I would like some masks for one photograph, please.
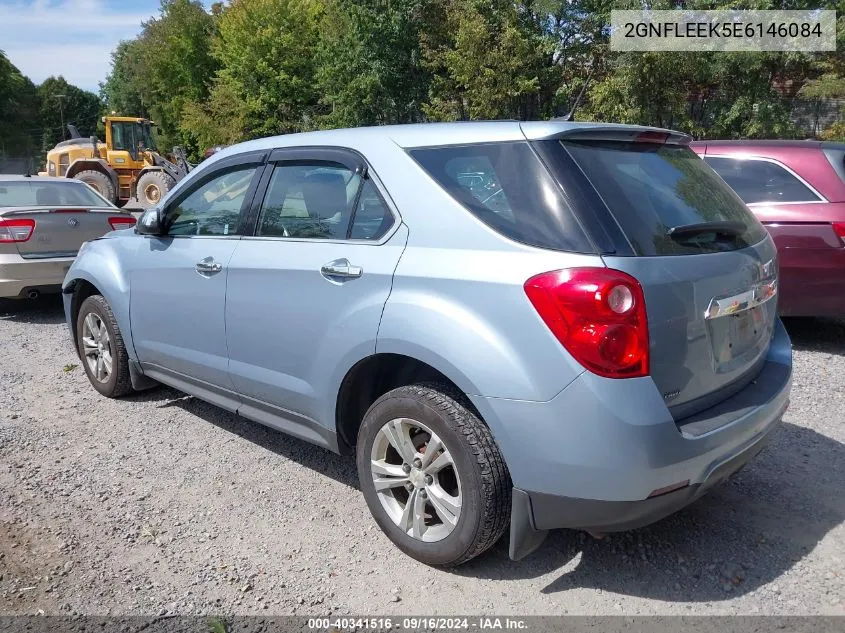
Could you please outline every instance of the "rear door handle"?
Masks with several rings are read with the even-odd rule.
[[[196,264],[195,268],[198,273],[205,274],[211,274],[220,272],[223,268],[222,264],[215,262],[213,257],[207,257]]]
[[[327,278],[357,278],[362,276],[363,272],[363,267],[352,265],[345,257],[328,263],[321,267],[321,274]]]

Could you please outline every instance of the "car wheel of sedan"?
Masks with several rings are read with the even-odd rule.
[[[498,541],[508,524],[511,499],[511,481],[503,459],[488,428],[463,402],[464,398],[444,385],[411,385],[395,389],[383,395],[368,410],[360,428],[357,447],[357,463],[360,485],[369,508],[379,526],[400,549],[415,559],[430,565],[457,565],[478,556]]]
[[[101,295],[93,295],[84,300],[77,315],[76,330],[79,355],[89,380],[96,390],[107,397],[116,398],[130,393],[132,389],[128,365],[128,357],[122,337],[111,309],[106,300]]]

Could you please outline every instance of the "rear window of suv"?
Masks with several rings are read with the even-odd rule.
[[[455,199],[477,218],[499,233],[515,241],[537,247],[562,251],[591,253],[595,251],[562,196],[555,182],[527,142],[497,143],[415,149],[410,151],[411,156]]]
[[[581,141],[569,140],[560,142],[588,178],[631,244],[636,254],[648,256],[694,254],[740,249],[757,243],[766,237],[765,230],[740,199],[705,162],[686,146],[681,145],[619,141]],[[738,235],[726,235],[717,231],[685,234],[683,238],[669,236],[672,228],[715,222],[741,222],[746,228]]]

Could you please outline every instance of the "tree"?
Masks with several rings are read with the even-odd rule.
[[[202,103],[208,96],[211,82],[218,65],[211,53],[211,45],[215,32],[215,18],[206,12],[200,0],[161,0],[160,15],[144,23],[138,37],[132,41],[120,43],[112,56],[112,71],[101,87],[101,93],[110,109],[122,114],[152,117],[157,122],[161,146],[184,145],[196,155],[198,148],[189,131],[182,127],[183,111],[188,103]]]
[[[83,137],[96,135],[101,124],[100,120],[104,110],[102,101],[96,94],[81,89],[68,83],[62,76],[50,77],[37,87],[37,94],[40,105],[39,112],[39,120],[43,129],[42,148],[45,152],[67,136],[67,130],[62,130],[62,123],[75,125]]]
[[[100,84],[100,96],[110,110],[121,116],[140,116],[149,118],[148,104],[145,104],[144,93],[146,83],[144,79],[145,71],[142,66],[141,40],[121,41],[111,55],[111,64],[112,70],[104,82]]]
[[[235,122],[231,109],[218,107],[229,101],[237,114],[237,123],[242,126],[242,138],[248,138],[313,129],[322,111],[316,77],[319,25],[324,6],[319,0],[235,0],[218,11],[218,34],[213,43],[213,54],[220,68],[215,78],[208,106],[196,104],[190,108],[190,129],[197,133],[213,124],[230,129]]]
[[[7,157],[30,158],[37,153],[38,148],[36,140],[39,130],[38,117],[38,100],[35,87],[32,82],[19,71],[0,50],[0,159]]]
[[[423,0],[394,0],[386,3],[382,0],[329,0],[321,25],[321,41],[317,75],[321,92],[320,99],[331,111],[320,121],[321,126],[336,127],[414,122],[422,119],[422,105],[428,92],[429,75],[421,65],[420,32],[423,26]]]
[[[428,24],[434,26],[422,35],[422,49],[425,66],[433,75],[428,102],[423,109],[428,116],[435,119],[452,120],[461,119],[534,118],[551,115],[553,104],[546,95],[553,92],[557,75],[553,67],[553,44],[530,14],[520,4],[498,0],[491,2],[475,0],[432,2],[428,10]]]
[[[195,149],[193,141],[180,126],[183,109],[187,103],[202,101],[208,96],[211,80],[217,68],[217,62],[211,54],[211,44],[215,31],[215,21],[198,0],[161,0],[161,16],[144,23],[140,41],[140,63],[143,73],[142,100],[159,125],[162,138],[162,145],[181,144]]]

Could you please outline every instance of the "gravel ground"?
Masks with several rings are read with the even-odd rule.
[[[89,385],[71,347],[57,298],[46,298],[33,303],[0,303],[0,614],[46,613],[123,614],[420,614],[845,614],[845,321],[804,320],[787,323],[796,346],[793,400],[783,426],[767,449],[738,476],[686,510],[651,527],[597,541],[580,532],[553,532],[539,551],[517,564],[508,560],[506,538],[483,557],[452,571],[428,568],[400,554],[375,526],[358,491],[354,462],[237,417],[171,389],[162,388],[118,401],[101,398]]]

